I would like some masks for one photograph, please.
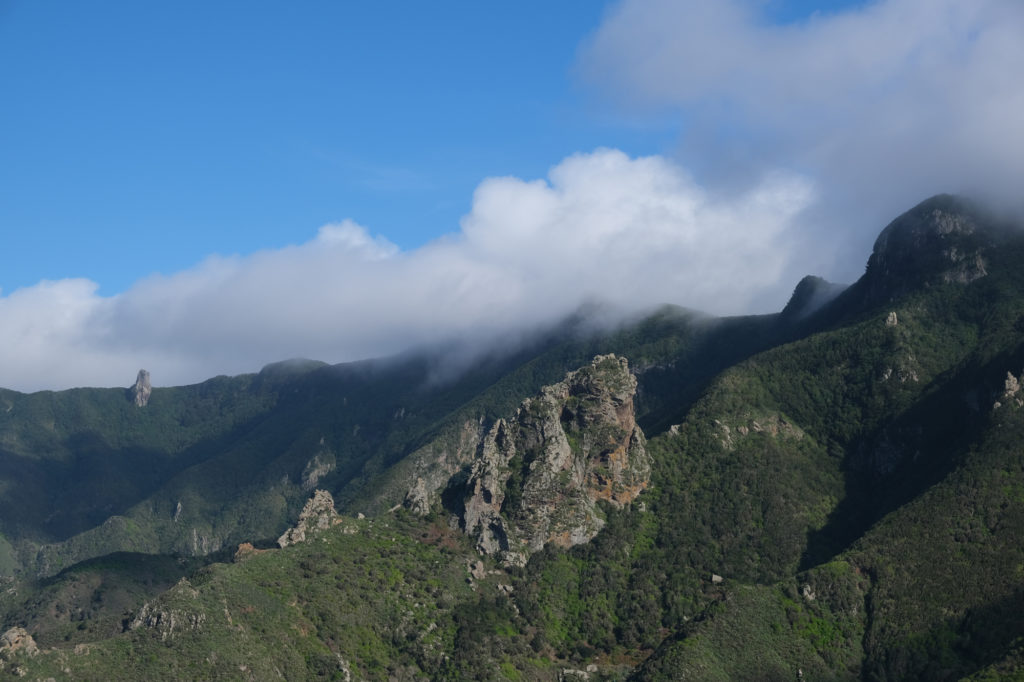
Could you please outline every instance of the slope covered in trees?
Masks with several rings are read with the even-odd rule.
[[[0,396],[14,407],[0,424],[4,481],[0,504],[24,514],[3,515],[4,626],[23,626],[42,650],[34,655],[7,647],[1,674],[110,679],[203,677],[369,679],[566,679],[586,673],[592,679],[989,679],[1024,674],[1024,389],[1024,231],[963,200],[941,195],[913,208],[882,231],[862,279],[841,293],[819,280],[806,279],[779,315],[718,320],[670,308],[613,330],[595,331],[575,320],[510,354],[484,362],[446,383],[431,381],[431,358],[421,355],[351,366],[271,367],[256,375],[155,392],[141,411],[114,390]],[[602,352],[625,356],[638,380],[634,415],[647,436],[651,483],[630,505],[602,507],[604,527],[591,541],[567,549],[550,544],[517,567],[480,555],[458,526],[459,489],[487,431],[497,418],[510,419],[524,400]],[[297,513],[313,486],[334,491],[343,516],[303,544],[263,552]],[[72,522],[38,515],[24,491],[46,489],[58,474],[85,486],[72,509],[48,497]],[[178,560],[119,553],[73,566],[40,583],[31,576],[40,569],[123,550],[179,555]],[[417,478],[427,503],[401,509]],[[102,458],[109,475],[72,476]],[[135,472],[130,464],[148,456],[159,465]],[[102,486],[122,481],[110,505]],[[234,554],[243,540],[257,546]]]

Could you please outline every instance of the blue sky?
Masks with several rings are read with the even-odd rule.
[[[175,272],[212,253],[243,253],[305,241],[324,223],[349,217],[368,225],[405,249],[417,246],[442,233],[456,231],[478,182],[490,175],[543,176],[549,166],[573,152],[604,145],[644,154],[660,152],[673,142],[673,121],[622,122],[593,104],[571,75],[577,43],[600,24],[601,2],[568,0],[556,3],[278,2],[89,3],[11,2],[0,12],[0,86],[5,104],[0,110],[0,181],[4,195],[0,208],[5,244],[0,261],[0,284],[5,292],[47,278],[85,276],[98,281],[104,294],[116,293],[151,271]]]
[[[559,318],[585,301],[602,300],[625,310],[670,302],[723,314],[777,310],[804,273],[849,282],[859,274],[877,232],[898,213],[935,192],[964,191],[1018,203],[1024,171],[1024,6],[1016,0],[891,0],[819,2],[808,0],[561,0],[557,2],[300,2],[59,3],[49,0],[0,0],[0,345],[0,385],[24,390],[127,383],[145,365],[158,385],[258,369],[265,362],[302,355],[335,362],[396,352],[412,344],[476,338],[480,348]]]
[[[7,292],[46,279],[88,277],[106,294],[117,293],[151,272],[175,273],[211,254],[247,253],[306,241],[324,223],[352,217],[404,248],[414,248],[443,233],[456,231],[477,184],[487,176],[543,177],[549,167],[570,154],[605,146],[640,155],[670,152],[679,137],[680,118],[663,113],[627,114],[575,78],[575,61],[580,42],[597,29],[607,7],[596,0],[501,3],[459,2],[302,2],[64,3],[28,0],[0,3],[0,151],[0,225],[5,243],[0,256],[0,289]],[[851,3],[767,2],[765,20],[792,21]]]

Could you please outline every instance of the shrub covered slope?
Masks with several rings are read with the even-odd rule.
[[[863,278],[844,291],[809,277],[779,315],[717,320],[669,308],[614,330],[594,331],[578,320],[445,382],[437,382],[429,353],[343,367],[276,365],[254,375],[154,391],[149,406],[139,409],[120,390],[0,395],[0,511],[3,626],[22,626],[40,648],[37,654],[12,645],[0,650],[0,675],[88,679],[574,679],[976,679],[1024,676],[1024,364],[1024,232],[960,199],[941,195],[910,210],[881,232]],[[651,457],[650,484],[631,505],[602,507],[603,528],[592,540],[566,550],[549,544],[518,567],[481,555],[460,529],[456,500],[486,431],[529,397],[602,352],[627,357],[638,382],[634,409]],[[344,515],[298,545],[263,551],[296,515],[314,487],[332,490]]]

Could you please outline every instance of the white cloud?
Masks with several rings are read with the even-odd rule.
[[[300,356],[335,362],[394,353],[417,343],[439,343],[449,339],[491,339],[553,321],[595,298],[631,309],[672,301],[716,312],[741,312],[764,302],[757,297],[783,298],[796,282],[784,279],[794,220],[813,198],[809,182],[796,176],[777,173],[765,176],[750,191],[722,202],[704,190],[681,167],[661,157],[634,158],[608,149],[569,157],[552,169],[547,180],[492,178],[481,183],[460,231],[408,253],[350,221],[324,227],[306,244],[240,257],[212,257],[190,269],[170,276],[151,276],[117,297],[99,297],[95,284],[80,280],[45,282],[1,297],[0,384],[24,390],[89,385],[129,385],[139,367],[149,368],[157,385],[195,382],[216,374],[254,371],[267,362]]]
[[[814,178],[820,200],[816,209],[807,212],[806,233],[821,235],[815,247],[802,255],[809,267],[828,262],[837,249],[845,275],[856,276],[872,240],[886,221],[931,194],[960,191],[1018,203],[1024,168],[1024,3],[1014,0],[880,0],[838,13],[814,15],[799,24],[774,25],[764,21],[754,0],[626,0],[616,7],[582,51],[581,70],[587,79],[633,107],[667,107],[678,110],[686,124],[680,156],[716,187],[734,188],[772,168],[795,168]]]
[[[158,385],[197,381],[218,373],[253,371],[268,362],[301,355],[334,362],[394,353],[415,344],[497,338],[555,320],[587,301],[600,299],[631,309],[670,301],[723,314],[778,308],[801,274],[814,273],[849,281],[860,273],[871,242],[886,221],[930,194],[943,191],[981,192],[1017,202],[1024,166],[1024,7],[1018,0],[887,0],[789,25],[772,25],[759,18],[757,0],[625,0],[611,13],[581,53],[581,71],[613,97],[634,107],[677,110],[685,124],[678,162],[662,157],[631,158],[615,149],[575,155],[554,166],[546,179],[490,178],[480,183],[460,231],[408,252],[350,221],[322,227],[308,243],[241,257],[212,257],[184,272],[147,278],[114,298],[98,296],[96,284],[81,280],[46,282],[0,296],[0,385],[23,389],[130,383],[139,367],[150,368]]]
[[[319,245],[330,248],[340,248],[361,254],[365,260],[382,260],[395,255],[398,251],[398,247],[382,236],[372,237],[367,233],[366,229],[351,220],[347,219],[337,224],[330,224],[320,227],[315,242]]]

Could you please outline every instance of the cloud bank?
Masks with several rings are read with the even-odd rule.
[[[89,385],[128,385],[139,367],[149,368],[157,385],[195,382],[216,374],[255,371],[268,362],[299,356],[336,362],[395,353],[415,344],[494,337],[554,321],[593,299],[632,309],[669,301],[722,312],[744,311],[758,305],[767,291],[783,298],[796,282],[780,281],[789,249],[790,225],[814,195],[808,181],[794,175],[768,174],[751,190],[724,203],[707,194],[679,165],[660,157],[632,158],[619,151],[605,149],[569,157],[551,169],[548,179],[489,178],[479,185],[460,231],[406,253],[351,221],[325,226],[308,243],[242,257],[214,257],[178,274],[147,278],[119,296],[101,297],[95,284],[84,280],[47,281],[0,298],[1,385],[21,390]]]
[[[748,0],[626,0],[615,7],[582,51],[579,68],[585,79],[632,109],[674,110],[686,124],[678,156],[716,191],[732,192],[771,169],[789,168],[815,179],[817,204],[806,212],[804,229],[816,244],[801,259],[833,275],[855,278],[881,225],[927,196],[941,192],[965,193],[1020,205],[1024,158],[1024,3],[1014,0],[878,0],[837,13],[817,13],[802,22],[781,25],[768,22],[761,13],[765,3]]]
[[[882,0],[785,26],[764,21],[756,0],[623,0],[580,51],[579,73],[628,110],[674,112],[684,124],[679,148],[669,156],[634,158],[610,148],[565,158],[544,179],[490,178],[480,184],[458,231],[410,252],[350,221],[324,226],[308,243],[244,256],[213,257],[183,272],[147,278],[116,297],[99,296],[97,284],[80,279],[45,282],[0,296],[0,386],[29,390],[87,385],[129,385],[139,367],[150,369],[157,385],[195,382],[216,374],[254,371],[267,362],[301,356],[336,362],[391,354],[419,344],[492,340],[556,320],[588,301],[601,300],[629,310],[669,301],[719,314],[779,309],[801,275],[815,273],[843,282],[858,277],[877,231],[900,212],[937,192],[966,192],[1020,207],[1024,160],[1024,3],[1014,0]]]

